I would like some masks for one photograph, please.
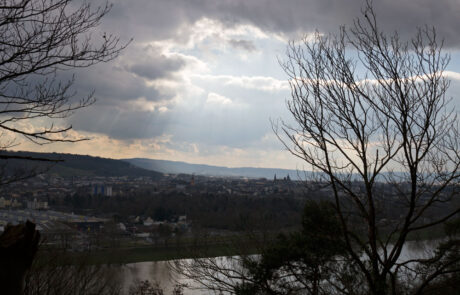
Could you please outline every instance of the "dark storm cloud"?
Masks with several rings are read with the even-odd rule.
[[[164,60],[149,60],[142,63],[133,64],[128,67],[129,70],[139,76],[145,78],[152,80],[169,77],[171,73],[176,71],[182,68],[185,63],[181,60],[176,59],[174,60],[162,59]]]
[[[236,40],[232,39],[227,42],[231,45],[231,46],[237,49],[241,49],[249,52],[256,51],[256,47],[252,41],[246,40]]]
[[[166,56],[156,49],[151,46],[147,46],[147,47],[140,51],[132,53],[131,56],[133,56],[132,63],[125,67],[129,71],[137,75],[137,76],[152,80],[171,77],[172,74],[182,69],[186,64],[185,60],[177,56]]]
[[[74,115],[71,120],[75,130],[85,131],[105,134],[112,138],[117,139],[126,140],[152,138],[162,135],[164,131],[164,126],[168,124],[170,120],[168,116],[157,111],[146,111],[139,109],[125,110],[118,108],[97,105],[87,109],[83,112],[79,112]]]
[[[288,34],[302,32],[310,32],[316,29],[323,31],[336,31],[339,25],[351,24],[353,19],[360,15],[360,11],[364,4],[363,0],[287,0],[283,1],[275,0],[177,0],[146,0],[130,1],[118,0],[114,2],[114,8],[105,23],[111,27],[112,31],[119,32],[126,36],[134,36],[136,40],[163,39],[171,37],[180,28],[188,25],[203,17],[220,20],[229,26],[242,23],[250,23],[264,30]],[[402,36],[412,35],[415,27],[425,25],[433,25],[437,27],[439,35],[446,39],[447,44],[456,46],[460,45],[460,35],[456,32],[460,24],[460,5],[458,0],[381,0],[374,3],[378,19],[384,29],[391,31],[398,30]]]
[[[123,68],[117,66],[113,66],[109,64],[101,64],[89,70],[84,69],[76,72],[76,82],[74,86],[75,90],[80,94],[84,94],[94,90],[98,104],[105,104],[116,105],[141,98],[152,102],[169,100],[173,97],[173,93],[165,93],[152,86],[146,84],[144,80],[137,77]]]

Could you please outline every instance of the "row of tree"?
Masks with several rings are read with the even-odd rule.
[[[58,206],[63,210],[85,214],[91,213],[115,218],[117,222],[125,222],[130,221],[129,217],[138,216],[146,218],[150,217],[156,220],[174,221],[180,215],[186,215],[188,220],[192,222],[194,228],[202,228],[241,231],[252,229],[260,229],[275,230],[298,227],[304,200],[275,196],[268,196],[263,198],[248,196],[235,196],[228,194],[198,193],[191,196],[179,193],[170,193],[158,195],[146,190],[113,197],[92,196],[87,194],[77,194],[59,199],[50,204]]]

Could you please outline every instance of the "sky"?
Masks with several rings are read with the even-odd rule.
[[[271,167],[293,169],[303,169],[302,164],[286,150],[273,131],[271,121],[291,120],[286,105],[290,93],[286,75],[278,63],[284,59],[288,42],[316,32],[327,34],[336,32],[341,25],[349,25],[360,15],[363,0],[115,0],[111,11],[103,20],[93,36],[106,32],[119,36],[122,41],[133,40],[116,60],[76,71],[74,89],[82,96],[94,90],[96,103],[75,113],[65,121],[74,128],[69,135],[86,137],[91,140],[70,144],[60,143],[38,146],[26,141],[14,148],[20,150],[65,152],[115,158],[143,157],[231,167]],[[435,26],[440,37],[445,39],[445,49],[452,57],[448,70],[452,83],[449,95],[455,98],[460,88],[460,35],[458,31],[460,24],[460,0],[380,0],[375,2],[374,8],[382,29],[391,32],[397,30],[403,38],[414,34],[417,26]]]

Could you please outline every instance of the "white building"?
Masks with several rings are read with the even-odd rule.
[[[35,197],[33,201],[27,201],[27,208],[30,209],[35,210],[46,209],[44,210],[48,209],[48,202],[43,202],[37,201],[37,200]]]

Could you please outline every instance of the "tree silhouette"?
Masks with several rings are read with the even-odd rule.
[[[438,40],[435,28],[421,27],[410,41],[401,40],[397,32],[389,36],[380,30],[371,1],[368,1],[363,11],[364,17],[356,20],[350,28],[343,27],[337,35],[323,35],[318,33],[307,37],[300,43],[292,42],[288,49],[286,61],[281,64],[288,77],[292,93],[287,105],[296,125],[281,122],[277,134],[292,154],[304,161],[316,172],[317,180],[329,187],[341,225],[341,234],[346,244],[347,252],[358,269],[356,277],[362,276],[361,292],[371,294],[399,294],[401,285],[412,283],[413,293],[420,294],[426,286],[447,271],[449,263],[442,263],[449,253],[448,249],[434,254],[428,259],[406,259],[401,254],[410,235],[444,223],[460,212],[460,208],[453,201],[458,195],[460,147],[457,119],[446,96],[449,83],[444,73],[450,57],[442,53],[442,42]],[[391,216],[392,207],[403,213],[399,216]],[[414,267],[428,263],[437,267]],[[445,209],[441,214],[439,208]]]
[[[59,72],[67,69],[87,67],[114,59],[127,44],[120,44],[118,37],[104,33],[94,39],[91,34],[101,20],[109,11],[111,6],[107,3],[103,6],[93,9],[89,3],[83,1],[79,4],[66,0],[5,0],[0,3],[0,151],[16,146],[16,136],[22,136],[36,144],[46,144],[56,142],[75,142],[85,139],[68,136],[67,132],[73,127],[55,124],[58,119],[66,118],[75,111],[94,103],[93,93],[76,100],[76,93],[70,89],[75,79],[63,80],[58,77]],[[6,233],[0,237],[0,256],[3,257],[0,266],[2,289],[9,294],[20,294],[22,278],[37,249],[38,235],[33,224],[28,223],[24,226],[10,227],[7,233],[18,233],[13,235]],[[6,165],[2,165],[0,171],[0,185],[33,176],[36,171],[9,173]],[[0,159],[17,159],[47,161],[46,159],[7,154],[1,154]],[[22,263],[21,256],[27,257],[26,261]]]
[[[118,38],[110,34],[94,32],[101,20],[109,11],[111,7],[107,2],[104,6],[93,8],[86,1],[78,4],[68,0],[10,0],[1,2],[0,9],[0,128],[4,139],[1,141],[0,148],[7,149],[18,143],[13,139],[5,140],[6,134],[20,135],[37,144],[45,144],[55,142],[74,142],[84,139],[71,137],[66,133],[73,127],[54,124],[56,119],[65,118],[73,112],[94,103],[93,93],[76,100],[76,93],[70,89],[75,79],[63,80],[58,77],[59,72],[67,69],[87,67],[100,62],[106,62],[114,59],[127,44],[121,44]],[[3,159],[11,156],[2,156]]]

